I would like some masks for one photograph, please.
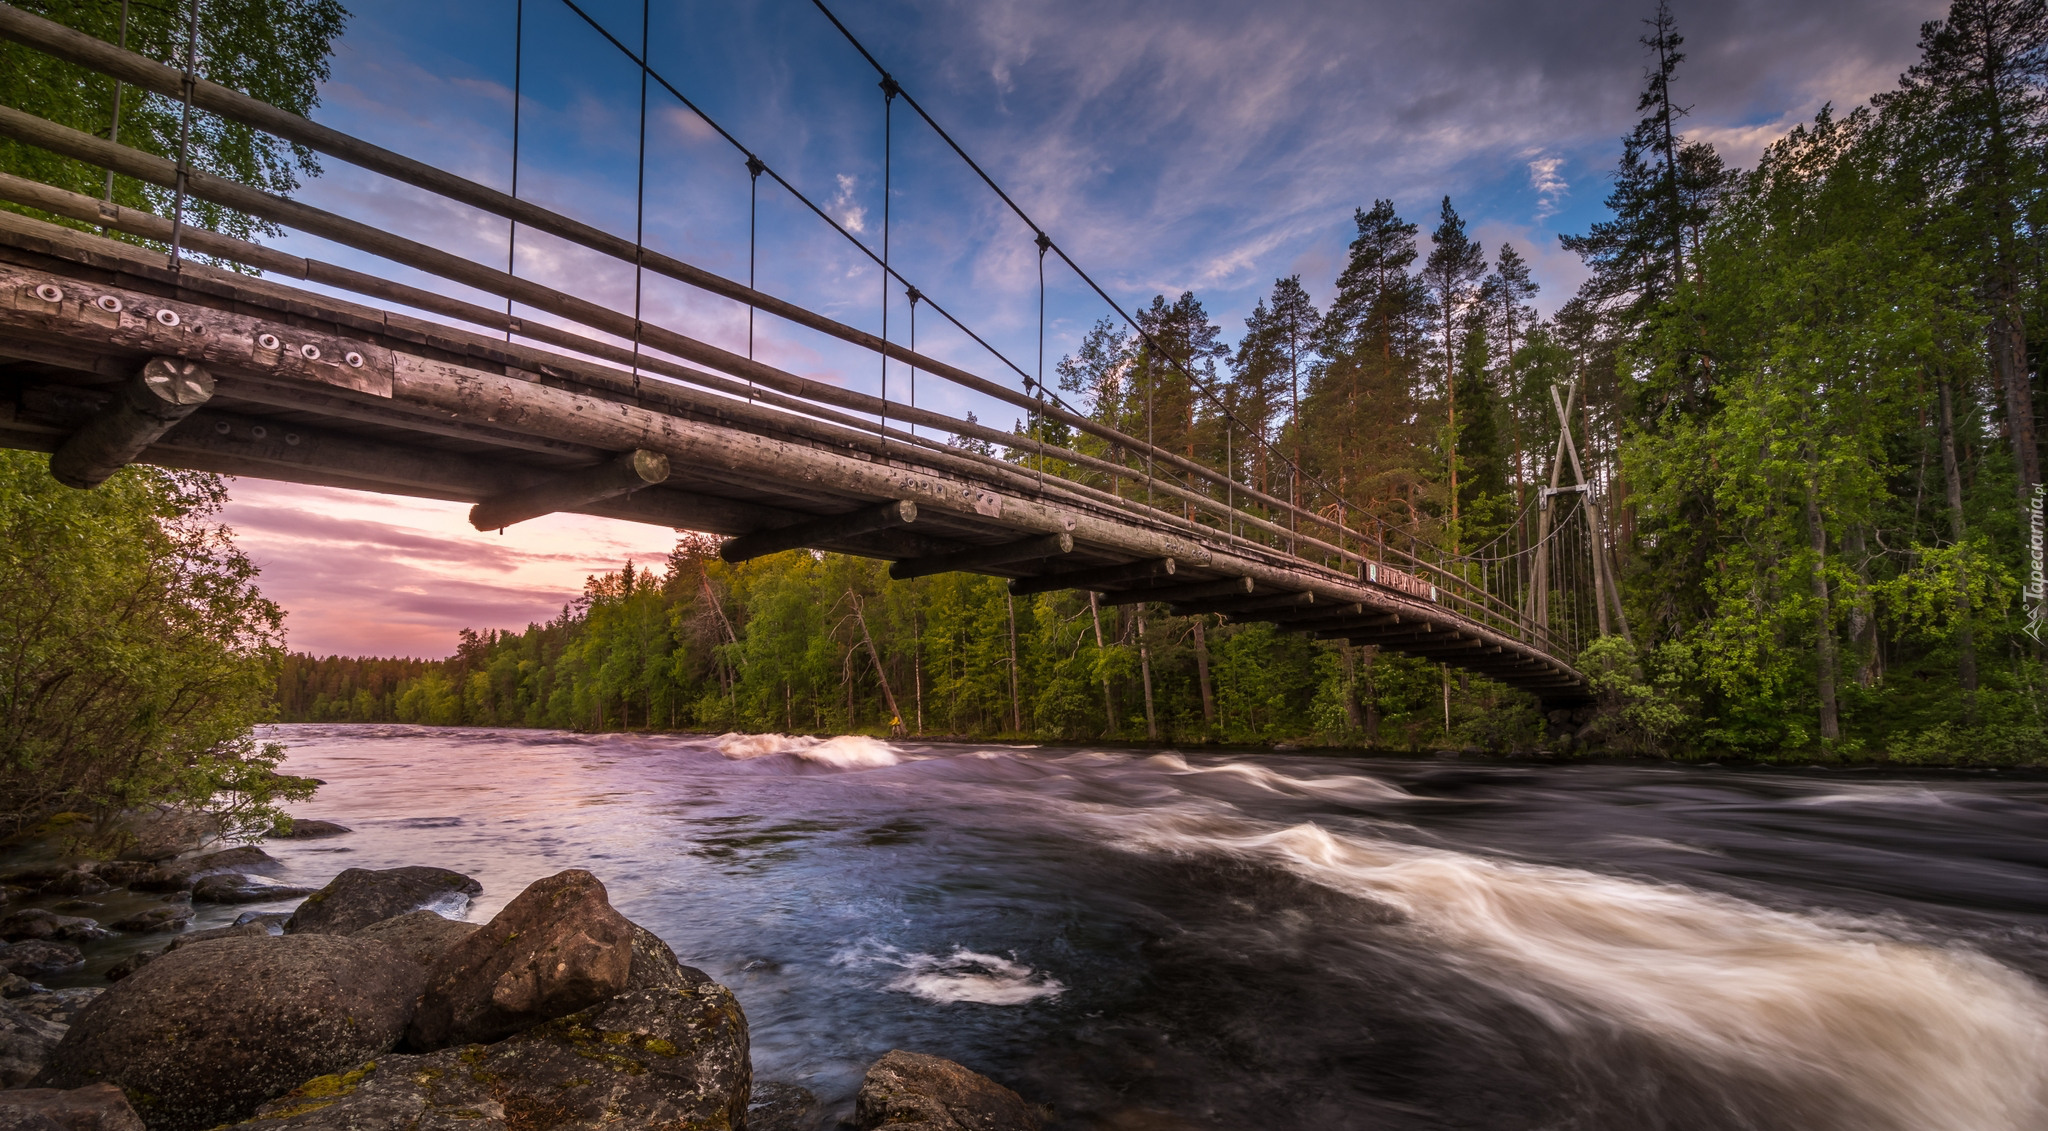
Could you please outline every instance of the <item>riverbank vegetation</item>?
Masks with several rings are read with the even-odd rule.
[[[1586,653],[1603,705],[1587,736],[1617,748],[1763,757],[2031,760],[2048,751],[2041,647],[2029,632],[2029,513],[2040,478],[2038,361],[2048,337],[2048,262],[2042,235],[2048,171],[2048,16],[2040,0],[1956,0],[1947,18],[1923,27],[1918,63],[1866,107],[1826,107],[1742,171],[1684,132],[1682,38],[1667,8],[1649,22],[1640,123],[1623,139],[1604,221],[1563,242],[1592,268],[1589,282],[1545,318],[1523,254],[1477,243],[1448,197],[1423,226],[1383,199],[1355,211],[1356,234],[1326,310],[1316,309],[1299,277],[1279,279],[1232,345],[1193,293],[1155,298],[1141,316],[1149,343],[1105,320],[1059,365],[1061,391],[1099,418],[1236,473],[1244,482],[1448,552],[1485,543],[1531,512],[1557,437],[1553,390],[1577,389],[1571,427],[1610,510],[1628,627]],[[1074,594],[1010,600],[997,582],[965,576],[888,583],[875,563],[795,555],[728,569],[687,540],[664,571],[605,575],[555,621],[519,632],[465,633],[457,656],[409,676],[294,656],[282,696],[288,716],[605,727],[880,728],[899,716],[910,730],[1030,736],[1505,744],[1534,740],[1540,724],[1531,701],[1408,659],[1142,608],[1103,609]],[[1217,403],[1196,394],[1187,373],[1204,374],[1262,444],[1233,443]],[[1090,450],[1092,437],[1045,436]]]

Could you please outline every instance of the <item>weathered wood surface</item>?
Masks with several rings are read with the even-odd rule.
[[[153,442],[211,398],[215,388],[214,378],[196,363],[173,358],[152,357],[135,377],[122,384],[108,403],[62,443],[53,454],[49,465],[52,476],[68,486],[84,489],[95,487],[130,463]]]

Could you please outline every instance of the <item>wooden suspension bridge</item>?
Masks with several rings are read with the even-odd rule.
[[[336,264],[300,257],[1,172],[0,200],[154,247],[18,213],[0,211],[0,445],[52,453],[51,474],[88,489],[130,462],[471,503],[473,525],[488,531],[559,510],[720,534],[730,562],[801,547],[888,559],[897,579],[961,570],[1009,578],[1014,595],[1085,589],[1107,604],[1161,603],[1177,614],[1212,614],[1429,658],[1530,691],[1555,710],[1587,701],[1577,648],[1620,616],[1597,505],[1563,427],[1549,482],[1511,553],[1432,558],[1298,505],[1039,396],[1020,391],[595,228],[0,3],[0,35],[82,67],[836,338],[1104,441],[1105,458],[799,376],[525,278],[1,105],[0,135],[520,303],[549,317],[529,320]],[[1000,447],[1009,459],[951,443],[934,432]],[[261,271],[261,277],[192,260],[192,254]],[[346,292],[364,301],[335,298],[295,282]],[[1568,454],[1578,484],[1559,485]]]

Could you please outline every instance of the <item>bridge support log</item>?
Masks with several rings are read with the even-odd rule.
[[[480,531],[499,529],[540,516],[614,498],[666,481],[671,473],[667,456],[638,448],[597,467],[566,474],[548,482],[494,496],[473,506],[469,516],[471,524]]]
[[[210,399],[215,389],[214,377],[196,363],[158,356],[147,362],[139,373],[121,386],[112,401],[59,447],[50,460],[51,475],[67,486],[83,489],[95,487],[135,459],[149,445]]]
[[[1045,575],[1011,581],[1009,589],[1013,596],[1023,596],[1066,589],[1093,589],[1098,586],[1130,581],[1173,576],[1178,565],[1174,558],[1168,557],[1124,564]]]
[[[730,539],[721,546],[719,553],[723,560],[735,564],[777,552],[848,539],[915,522],[918,512],[916,503],[909,500],[898,500],[874,507],[843,514],[824,516],[787,526],[751,533]]]
[[[1190,583],[1183,585],[1136,589],[1103,595],[1100,600],[1101,605],[1112,606],[1156,602],[1175,604],[1207,600],[1212,598],[1243,597],[1251,595],[1256,585],[1250,577],[1237,577],[1222,580]]]
[[[1175,611],[1178,615],[1223,614],[1232,615],[1257,611],[1314,607],[1319,600],[1313,592],[1296,592],[1292,593],[1269,593],[1252,596],[1235,595],[1216,599],[1175,602]]]
[[[1022,561],[1040,559],[1070,553],[1074,545],[1072,535],[1062,532],[991,546],[972,548],[953,553],[895,562],[888,571],[892,579],[905,580],[954,571],[971,571]]]

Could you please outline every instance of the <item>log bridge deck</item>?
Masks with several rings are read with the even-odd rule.
[[[1084,492],[1063,479],[902,443],[787,405],[682,386],[606,364],[190,262],[173,272],[162,255],[127,243],[0,212],[0,445],[53,453],[53,474],[86,487],[128,462],[477,504],[471,521],[486,530],[560,510],[725,535],[728,561],[799,547],[888,559],[897,578],[961,569],[1010,578],[1014,594],[1085,588],[1109,603],[1159,602],[1182,614],[1214,613],[1439,660],[1530,691],[1554,707],[1584,701],[1585,681],[1568,663],[1448,608],[1416,573],[1369,561],[1343,572],[1143,504]]]

